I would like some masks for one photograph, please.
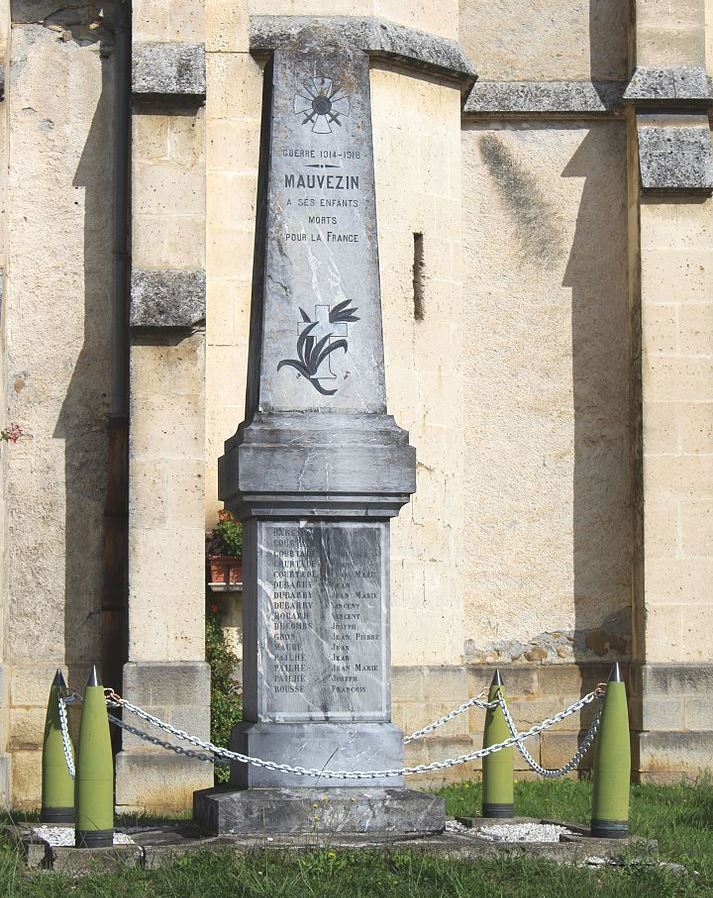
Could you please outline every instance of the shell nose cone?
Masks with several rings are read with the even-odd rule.
[[[101,686],[101,680],[98,674],[97,670],[96,665],[93,665],[89,678],[87,682],[87,686]]]
[[[491,682],[491,686],[502,686],[505,684],[500,671],[497,667],[496,669]]]
[[[618,661],[613,666],[608,679],[609,682],[623,682],[624,678]]]
[[[66,683],[63,676],[62,671],[58,668],[55,675],[52,685],[54,687],[66,688]]]

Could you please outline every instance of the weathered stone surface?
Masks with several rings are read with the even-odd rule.
[[[625,87],[624,82],[608,81],[593,82],[589,81],[521,82],[496,82],[478,81],[471,90],[464,107],[464,115],[502,114],[511,115],[538,113],[569,114],[609,114],[621,105]]]
[[[266,789],[237,791],[217,788],[196,793],[194,801],[194,821],[209,833],[289,833],[307,836],[312,833],[361,833],[428,834],[442,832],[445,826],[445,804],[442,798],[405,789],[387,789],[368,787],[357,791],[350,789]]]
[[[643,191],[673,191],[698,192],[709,194],[713,191],[713,154],[711,149],[710,130],[707,117],[687,117],[682,121],[670,117],[654,116],[637,116],[637,129],[641,187]]]
[[[206,88],[205,59],[205,46],[201,43],[167,42],[135,42],[132,47],[132,91],[135,96],[184,96],[200,98],[205,96]]]
[[[713,85],[710,77],[702,66],[689,66],[684,65],[668,68],[661,68],[642,66],[637,68],[624,93],[624,101],[638,106],[651,105],[691,106],[696,105],[709,106],[713,105]]]
[[[402,768],[404,761],[403,732],[396,726],[387,722],[332,723],[332,721],[310,723],[263,722],[238,724],[232,732],[231,750],[266,760],[325,771],[388,770]],[[365,780],[310,777],[270,770],[252,765],[232,763],[231,786],[239,788],[293,787],[297,789],[308,787],[363,789]],[[403,785],[403,776],[389,776],[367,780],[369,785],[392,788]]]
[[[456,41],[373,17],[319,16],[252,16],[250,20],[250,47],[252,52],[263,52],[290,45],[301,30],[308,26],[319,25],[353,46],[367,52],[370,57],[395,61],[449,78],[470,86],[476,78],[475,70]]]
[[[130,324],[134,327],[150,327],[191,328],[205,321],[206,311],[206,291],[205,272],[201,270],[165,270],[161,271],[133,269],[131,279]]]

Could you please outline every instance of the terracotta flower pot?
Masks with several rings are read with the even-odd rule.
[[[233,556],[209,555],[210,575],[210,583],[216,583],[235,584],[242,583],[243,577],[243,563],[241,557]]]

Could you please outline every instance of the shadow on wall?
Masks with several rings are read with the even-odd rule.
[[[608,123],[592,127],[563,171],[562,177],[584,179],[575,232],[563,282],[572,292],[572,381],[574,412],[573,545],[575,628],[582,644],[575,638],[575,659],[598,657],[611,661],[631,658],[631,578],[633,526],[631,503],[630,425],[631,347],[628,294],[626,131],[622,123]],[[609,611],[602,616],[602,605]]]
[[[84,309],[72,309],[72,313],[83,316],[84,336],[53,436],[65,442],[65,661],[69,668],[70,685],[82,689],[88,665],[100,659],[101,610],[103,585],[104,519],[107,483],[108,447],[108,419],[111,385],[111,350],[113,234],[113,36],[104,26],[88,31],[77,18],[87,11],[68,9],[56,12],[53,17],[65,15],[68,20],[59,22],[83,46],[97,41],[101,70],[101,90],[83,150],[72,183],[76,197],[75,202],[84,205],[83,261]]]

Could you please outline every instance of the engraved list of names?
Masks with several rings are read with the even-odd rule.
[[[267,711],[269,718],[287,720],[376,720],[388,715],[385,675],[388,662],[382,575],[383,531],[379,524],[343,524],[266,525],[263,530],[265,567],[261,585],[266,594],[267,675],[270,685]]]

